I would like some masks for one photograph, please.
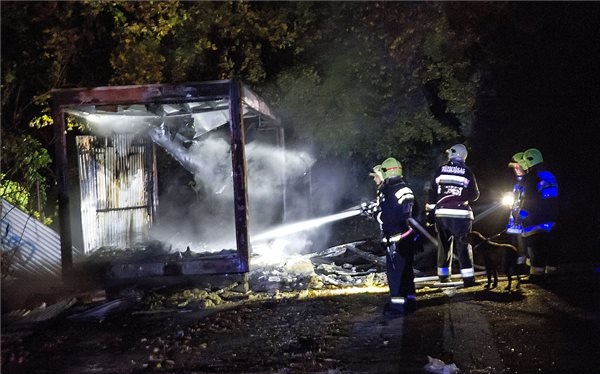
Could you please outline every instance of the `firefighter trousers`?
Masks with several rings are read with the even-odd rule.
[[[452,264],[453,254],[457,254],[461,272],[462,278],[470,278],[474,277],[474,272],[472,250],[466,239],[467,234],[472,230],[472,220],[466,218],[436,217],[435,224],[438,240],[438,254],[437,258],[438,272],[439,279],[449,279],[452,273]]]
[[[555,269],[558,261],[557,262],[556,254],[554,232],[550,231],[551,232],[540,232],[527,237],[523,237],[523,241],[529,255],[531,265],[530,274],[535,275],[543,275],[548,272],[549,269]]]
[[[414,249],[412,245],[412,236],[399,242],[386,243],[386,272],[391,298],[403,297],[401,298],[414,297],[415,293],[415,289],[413,265]]]

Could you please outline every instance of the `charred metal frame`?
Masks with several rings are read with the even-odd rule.
[[[119,105],[184,103],[225,97],[229,99],[230,129],[230,150],[232,158],[235,228],[238,260],[225,259],[209,266],[213,273],[246,273],[249,269],[248,191],[247,186],[244,123],[242,105],[246,105],[259,115],[267,117],[278,127],[277,138],[278,146],[283,146],[283,131],[279,120],[265,103],[238,79],[227,80],[177,84],[167,84],[95,87],[96,88],[55,89],[51,91],[55,141],[55,163],[58,191],[59,222],[61,242],[61,260],[63,277],[69,275],[73,268],[72,236],[71,227],[65,109],[75,107],[89,105]],[[285,211],[285,191],[283,198]]]

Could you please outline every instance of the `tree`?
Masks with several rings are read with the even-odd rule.
[[[49,90],[58,87],[85,86],[103,81],[108,76],[102,56],[111,46],[106,41],[106,30],[100,18],[89,12],[84,3],[74,2],[2,2],[2,119],[2,175],[3,197],[37,216],[44,216],[43,211],[46,207],[47,190],[51,190],[53,174],[50,168],[52,140],[51,119],[49,115]],[[23,192],[16,195],[15,191]]]
[[[173,2],[133,2],[99,3],[94,4],[98,12],[103,11],[112,14],[115,27],[112,36],[117,44],[111,56],[111,64],[115,72],[110,83],[119,84],[133,84],[227,79],[236,76],[251,84],[263,82],[277,68],[278,62],[297,52],[297,44],[304,36],[306,21],[300,18],[306,7],[303,3],[283,3],[276,7],[266,3],[238,1],[216,2]]]
[[[281,91],[277,102],[301,141],[318,139],[324,154],[348,157],[358,155],[373,162],[393,154],[411,164],[420,175],[431,167],[440,148],[454,141],[461,141],[469,136],[474,117],[475,100],[479,84],[480,70],[469,58],[469,50],[476,47],[477,35],[454,30],[448,18],[446,5],[433,3],[353,2],[349,3],[322,3],[323,8],[319,26],[322,38],[305,54],[305,64],[293,66],[278,77],[276,90]]]
[[[252,2],[238,1],[216,2],[111,2],[81,1],[77,2],[2,2],[2,121],[4,142],[39,148],[51,146],[48,92],[52,88],[208,80],[238,77],[254,86],[258,92],[277,105],[289,127],[290,139],[314,143],[324,156],[358,157],[370,163],[392,154],[410,164],[416,172],[426,173],[442,145],[469,138],[482,67],[471,58],[479,52],[476,15],[494,6],[466,9],[461,4],[445,3],[361,2]],[[26,154],[35,155],[29,148],[3,155],[2,170],[16,164],[40,165],[44,162],[28,164],[18,159]],[[26,187],[24,176],[15,176],[13,182]],[[51,176],[45,165],[39,169],[48,181]],[[20,141],[28,136],[40,142]],[[458,15],[470,22],[456,22]]]

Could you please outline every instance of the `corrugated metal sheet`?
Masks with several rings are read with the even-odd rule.
[[[88,254],[98,248],[106,246],[124,248],[131,247],[136,243],[147,239],[152,218],[154,201],[152,197],[152,167],[146,154],[152,150],[147,140],[131,135],[115,135],[110,138],[90,136],[77,136],[81,198],[82,228],[84,247],[84,252]]]
[[[2,199],[2,207],[0,223],[1,231],[2,251],[10,257],[13,268],[13,276],[18,278],[22,277],[33,278],[61,277],[61,253],[60,238],[57,232]],[[78,252],[74,248],[74,253]]]

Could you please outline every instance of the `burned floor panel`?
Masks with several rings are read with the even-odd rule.
[[[135,284],[135,279],[142,281],[146,277],[175,276],[184,276],[206,274],[222,274],[242,272],[243,267],[237,251],[224,249],[217,252],[205,252],[199,253],[193,252],[188,248],[184,251],[173,250],[171,245],[157,241],[142,243],[132,248],[104,247],[97,250],[78,266],[96,273],[108,282],[128,281]]]

